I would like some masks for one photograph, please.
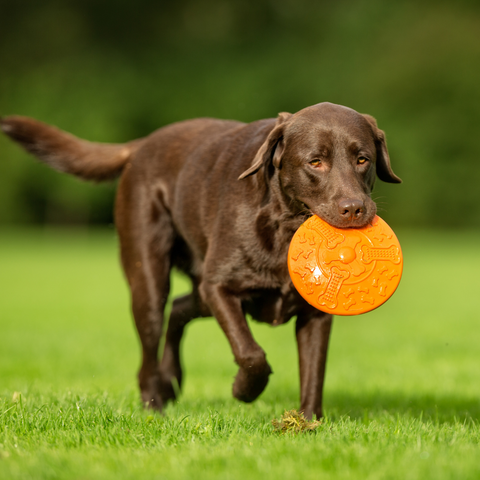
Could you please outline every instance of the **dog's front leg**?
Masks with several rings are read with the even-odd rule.
[[[332,321],[332,315],[318,311],[305,315],[299,315],[296,324],[296,335],[299,353],[300,371],[301,397],[301,410],[304,414],[306,418],[311,418],[315,414],[319,419],[322,415],[322,400],[328,345]]]
[[[241,401],[250,402],[254,400],[262,393],[268,382],[268,378],[272,371],[266,360],[265,352],[254,340],[242,310],[240,298],[221,285],[204,282],[199,288],[204,301],[210,308],[228,339],[232,349],[236,362],[239,366],[239,370],[233,385],[233,396]]]

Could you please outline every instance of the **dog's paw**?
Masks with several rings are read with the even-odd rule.
[[[248,403],[254,401],[263,391],[268,383],[269,375],[273,372],[267,362],[263,369],[259,371],[258,369],[240,368],[235,379],[233,386],[233,396],[239,400]]]
[[[146,378],[141,373],[139,376],[139,383],[141,394],[142,403],[145,408],[157,410],[162,411],[165,402],[163,401],[162,396],[160,392],[160,380],[159,375],[152,375]]]
[[[176,376],[163,374],[160,371],[159,391],[164,405],[171,401],[173,401],[177,399],[180,393],[180,385],[178,380]]]
[[[150,409],[159,410],[157,411],[162,411],[164,403],[162,398],[160,394],[155,392],[147,391],[142,391],[141,393],[142,397],[142,401],[145,408]]]

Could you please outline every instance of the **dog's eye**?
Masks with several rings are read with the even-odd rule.
[[[309,162],[313,167],[317,167],[318,166],[322,163],[320,159],[315,159]]]
[[[359,157],[357,160],[357,164],[360,165],[366,164],[365,163],[369,160],[365,157]]]

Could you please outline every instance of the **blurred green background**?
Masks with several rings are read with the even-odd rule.
[[[315,437],[308,448],[300,441],[288,441],[288,450],[279,449],[275,439],[251,443],[252,432],[238,427],[243,445],[230,459],[232,444],[220,439],[198,445],[189,440],[169,445],[164,435],[154,449],[144,445],[114,449],[103,441],[112,429],[88,443],[98,425],[89,419],[71,431],[71,423],[54,431],[40,423],[13,422],[0,444],[0,471],[16,472],[15,478],[77,478],[80,470],[85,478],[137,478],[147,470],[158,476],[159,466],[176,479],[177,464],[199,476],[198,458],[222,479],[226,472],[240,477],[253,458],[269,459],[256,475],[246,474],[241,478],[257,478],[273,464],[275,472],[300,468],[291,478],[345,477],[352,478],[478,478],[480,390],[477,269],[480,265],[479,151],[480,105],[480,1],[474,0],[441,1],[327,0],[79,0],[0,0],[0,115],[26,114],[93,141],[121,142],[142,136],[173,121],[202,116],[252,121],[329,100],[375,116],[386,133],[394,170],[405,182],[399,186],[378,182],[373,196],[383,217],[398,233],[405,256],[405,272],[397,294],[382,308],[362,317],[336,319],[330,348],[325,395],[326,412],[342,430]],[[40,419],[46,409],[68,411],[71,392],[98,403],[108,397],[114,411],[130,404],[138,408],[135,374],[141,354],[128,309],[127,287],[120,274],[114,228],[89,228],[111,224],[115,182],[95,186],[47,169],[0,134],[0,398],[4,405],[20,391],[28,401],[27,407]],[[218,411],[228,425],[248,417],[264,426],[284,408],[298,407],[298,375],[292,324],[277,330],[250,322],[276,373],[264,395],[250,407],[230,400],[231,379],[236,370],[226,340],[215,322],[207,320],[189,325],[183,349],[187,375],[184,393],[165,418],[204,422],[202,415]],[[173,275],[174,294],[189,288],[181,276]],[[151,434],[160,435],[137,413],[131,417]],[[235,438],[237,426],[225,434]],[[87,437],[87,447],[76,448]]]
[[[394,170],[405,182],[400,187],[378,183],[373,197],[378,201],[380,214],[395,226],[480,227],[478,141],[480,121],[480,1],[419,1],[343,0],[334,2],[313,0],[138,0],[134,2],[107,0],[23,0],[19,2],[0,0],[0,115],[23,114],[54,124],[79,136],[97,141],[120,142],[142,136],[165,124],[192,117],[209,116],[247,121],[274,116],[280,111],[293,111],[323,101],[343,104],[376,117],[380,127],[386,131]],[[93,186],[48,170],[1,136],[0,141],[0,224],[110,224],[115,184]]]

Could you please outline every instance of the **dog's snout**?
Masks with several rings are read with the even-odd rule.
[[[365,211],[365,206],[364,202],[360,199],[354,198],[350,198],[346,199],[343,199],[338,202],[339,213],[342,218],[347,221],[351,221],[360,219],[364,215]]]

